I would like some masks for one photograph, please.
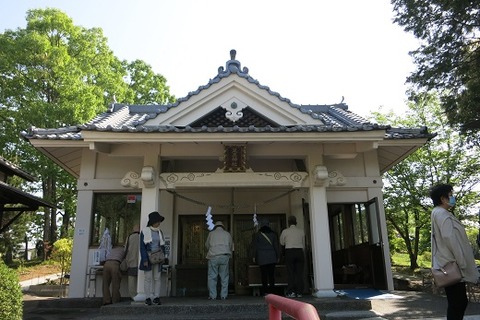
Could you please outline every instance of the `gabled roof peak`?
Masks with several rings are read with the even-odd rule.
[[[242,73],[246,75],[248,75],[248,71],[249,71],[247,67],[244,67],[242,71],[241,68],[241,64],[238,60],[234,59],[236,58],[236,51],[237,50],[234,49],[230,50],[230,60],[226,62],[226,68],[222,67],[222,66],[218,68],[218,73],[219,75],[223,74],[234,73]]]

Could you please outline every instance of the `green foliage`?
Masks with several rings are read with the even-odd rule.
[[[392,126],[405,127],[412,127],[420,125],[427,125],[431,132],[437,133],[436,137],[394,167],[384,175],[384,202],[389,233],[394,245],[398,243],[398,238],[403,239],[404,245],[391,252],[406,252],[410,260],[410,267],[415,270],[418,266],[418,256],[424,252],[430,250],[430,214],[432,206],[429,196],[429,190],[431,186],[441,182],[452,184],[457,200],[455,213],[461,220],[476,219],[472,210],[480,199],[478,194],[474,189],[478,184],[479,178],[480,158],[474,154],[475,150],[467,147],[464,138],[448,124],[441,109],[438,97],[432,94],[417,94],[411,93],[411,100],[409,104],[410,111],[404,115],[398,116],[392,113],[388,114],[375,114],[376,121],[380,123],[390,122]]]
[[[52,259],[60,264],[61,268],[61,281],[63,281],[64,275],[68,272],[69,274],[71,267],[72,257],[73,243],[73,239],[69,238],[63,238],[56,241],[53,245]]]
[[[38,183],[28,184],[28,192],[35,193],[41,192],[45,200],[58,205],[59,209],[46,209],[41,218],[30,216],[37,223],[42,224],[42,241],[53,243],[57,238],[57,219],[60,212],[63,221],[59,236],[66,237],[72,234],[76,205],[76,179],[62,169],[20,137],[20,132],[28,130],[30,126],[45,128],[56,128],[84,124],[100,113],[106,111],[108,105],[116,100],[130,104],[141,103],[165,103],[172,102],[174,97],[170,95],[166,80],[162,75],[154,73],[149,65],[139,59],[131,63],[120,60],[113,54],[101,29],[97,28],[88,29],[74,24],[73,20],[60,10],[48,8],[29,10],[26,17],[27,23],[26,27],[0,33],[0,146],[4,157],[39,179]]]
[[[23,316],[23,296],[19,282],[17,274],[14,270],[10,269],[0,260],[0,306],[0,319],[17,320],[21,320]]]
[[[453,124],[460,124],[462,131],[474,135],[478,134],[480,127],[480,78],[480,23],[479,1],[451,0],[447,1],[439,0],[391,0],[394,7],[395,17],[394,22],[404,27],[405,31],[413,33],[421,42],[420,47],[411,53],[418,68],[408,80],[421,88],[428,90],[434,89],[442,93],[442,105],[448,116],[449,121]]]
[[[155,74],[151,68],[151,66],[140,60],[136,60],[130,63],[124,61],[123,65],[129,75],[125,79],[128,85],[128,88],[124,103],[149,104],[161,104],[174,102],[174,97],[170,95],[169,88],[166,84],[166,79],[161,75]]]
[[[390,253],[395,254],[405,252],[407,251],[404,239],[398,236],[397,237],[395,231],[393,234],[393,236],[389,236]],[[389,229],[393,231],[395,230],[392,228]]]
[[[467,236],[472,247],[474,252],[474,255],[476,259],[480,259],[480,255],[479,246],[477,243],[477,237],[479,234],[479,229],[477,228],[469,227],[471,228],[466,228],[466,230]]]

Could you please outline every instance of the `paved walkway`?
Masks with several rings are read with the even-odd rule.
[[[54,280],[59,279],[61,274],[59,273],[57,274],[52,274],[23,281],[20,282],[21,288],[22,286],[22,291],[28,291],[29,287],[32,285],[37,285],[46,283],[50,280]]]
[[[445,320],[446,304],[446,297],[439,295],[434,295],[429,293],[410,291],[391,291],[392,294],[402,298],[388,299],[371,299],[372,309],[378,316],[376,319],[399,320],[416,320],[420,319],[429,320]],[[58,298],[44,297],[37,297],[26,294],[24,297],[24,319],[42,319],[46,320],[73,319],[83,320],[84,319],[93,319],[101,315],[101,300],[95,301],[87,298],[80,302],[79,299]],[[480,303],[470,302],[466,312],[465,320],[480,320]],[[165,298],[163,301],[165,305],[186,303],[181,301],[199,300],[203,301],[202,298]],[[239,303],[242,298],[241,296],[235,296],[230,303]],[[312,297],[305,297],[298,300],[307,302],[311,299],[317,299]],[[251,300],[253,297],[244,297]],[[115,304],[108,307],[115,307]]]
[[[445,296],[441,295],[414,291],[391,291],[390,293],[393,298],[387,299],[371,299],[372,309],[379,317],[378,319],[397,320],[415,320],[419,319],[430,320],[446,320],[445,316],[447,303]],[[101,302],[95,303],[90,299],[85,299],[88,303],[83,302],[79,306],[78,299],[72,299],[72,303],[68,303],[70,299],[66,298],[44,297],[38,297],[27,293],[29,286],[44,283],[49,280],[58,279],[60,275],[55,274],[24,281],[20,283],[24,292],[24,319],[43,319],[47,320],[64,319],[66,315],[69,319],[92,319],[99,315]],[[480,320],[480,303],[476,302],[470,302],[467,308],[466,313],[465,320]],[[51,305],[58,305],[58,307],[40,308],[38,307],[46,304]],[[308,303],[308,299],[316,299],[312,297],[305,297],[304,301]],[[236,295],[235,299],[242,299]],[[174,299],[177,303],[180,299]],[[202,299],[200,298],[188,298],[191,299]],[[41,318],[38,317],[40,312]]]
[[[420,319],[437,320],[445,320],[446,308],[447,304],[446,297],[442,295],[436,295],[429,293],[413,291],[392,291],[391,293],[403,297],[399,299],[371,300],[372,310],[384,318],[390,320]],[[474,302],[469,302],[464,319],[473,320],[480,320],[480,303]]]

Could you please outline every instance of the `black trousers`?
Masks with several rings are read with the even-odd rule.
[[[447,320],[462,320],[466,309],[468,304],[468,300],[466,290],[466,286],[465,282],[460,282],[456,284],[445,288],[448,303],[447,312]]]
[[[287,270],[288,284],[287,289],[287,293],[292,293],[303,294],[304,290],[304,267],[305,261],[303,249],[299,248],[295,248],[291,249],[285,249],[285,261]]]
[[[275,270],[275,264],[274,263],[270,264],[260,265],[261,276],[262,286],[260,294],[262,295],[269,293],[272,293],[275,285],[275,276],[274,278]]]

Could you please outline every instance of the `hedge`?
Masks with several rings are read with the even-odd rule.
[[[18,277],[17,273],[13,270],[6,266],[4,262],[0,258],[0,319],[5,320],[21,320],[23,317],[23,296]]]

